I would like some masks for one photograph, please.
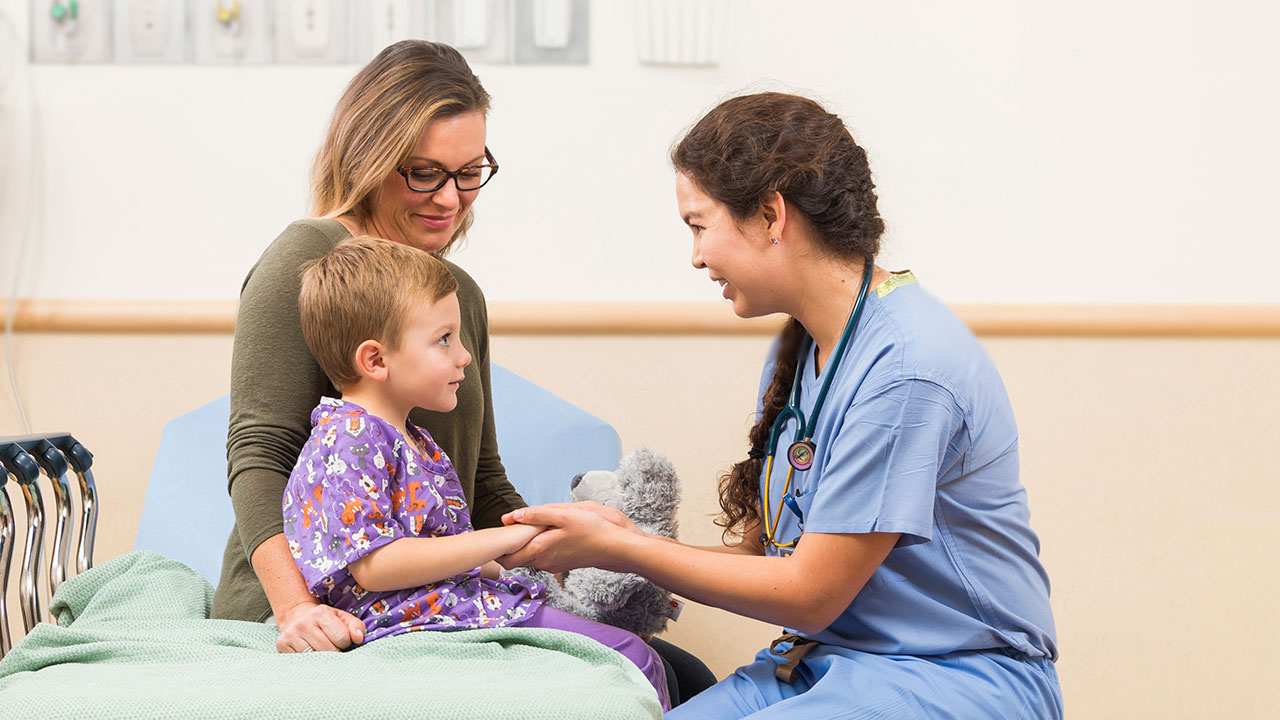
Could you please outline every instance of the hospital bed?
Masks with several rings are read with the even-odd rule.
[[[226,490],[225,442],[230,400],[225,396],[172,420],[165,428],[149,482],[133,553],[94,565],[93,541],[98,503],[90,452],[68,433],[0,438],[0,581],[0,707],[26,710],[30,717],[109,717],[344,717],[410,711],[417,717],[659,717],[656,696],[637,670],[620,656],[576,634],[524,628],[405,634],[341,654],[280,655],[274,652],[275,629],[258,623],[207,620],[208,606],[234,516]],[[622,454],[618,435],[608,424],[497,365],[491,367],[496,430],[509,478],[530,504],[568,500],[568,479],[582,470],[614,468]],[[10,585],[12,556],[22,558],[15,573],[26,639],[13,646],[8,607],[2,602]],[[17,535],[8,489],[21,494],[29,521],[22,536]],[[54,508],[48,517],[42,487],[51,488]],[[40,608],[41,586],[54,596],[49,608]],[[72,474],[80,493],[72,493]]]

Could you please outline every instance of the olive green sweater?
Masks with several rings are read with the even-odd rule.
[[[268,247],[243,284],[235,333],[231,379],[231,408],[227,447],[228,484],[237,520],[226,546],[220,582],[213,600],[212,618],[262,621],[272,612],[249,558],[261,542],[283,531],[281,499],[289,475],[310,432],[310,415],[322,395],[339,396],[309,352],[301,332],[298,299],[302,265],[328,252],[351,233],[338,221],[313,219],[294,222]],[[451,413],[438,413],[416,408],[409,418],[428,431],[453,461],[471,509],[473,526],[480,528],[498,525],[502,514],[526,504],[508,481],[497,448],[490,387],[488,320],[484,296],[475,281],[458,266],[445,262],[459,284],[458,297],[462,312],[461,341],[473,356],[473,368],[457,391],[458,405]]]

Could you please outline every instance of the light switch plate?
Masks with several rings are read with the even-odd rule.
[[[351,10],[346,0],[276,0],[275,26],[276,62],[283,63],[316,64],[348,62]]]
[[[267,64],[272,58],[271,17],[268,0],[190,0],[188,7],[192,30],[194,58],[197,63],[212,64]]]
[[[109,0],[32,0],[30,7],[32,61],[38,63],[99,63],[108,61],[110,54],[110,40],[111,20]]]
[[[113,9],[114,27],[114,60],[124,63],[181,63],[186,59],[187,41],[186,6],[184,0],[115,0]]]

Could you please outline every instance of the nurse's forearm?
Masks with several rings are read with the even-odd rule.
[[[636,534],[619,534],[609,552],[608,569],[640,574],[671,591],[701,603],[719,607],[741,615],[811,633],[819,632],[839,617],[897,540],[897,535],[808,535],[792,557],[780,557],[711,551]]]

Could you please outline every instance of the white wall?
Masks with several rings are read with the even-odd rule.
[[[583,67],[478,65],[475,69],[495,98],[488,139],[504,170],[477,203],[479,222],[460,258],[494,299],[711,299],[715,290],[687,266],[688,239],[676,216],[666,150],[679,133],[722,96],[747,86],[789,88],[817,96],[842,116],[871,154],[889,227],[886,264],[911,267],[944,299],[951,302],[1280,303],[1280,220],[1272,210],[1280,185],[1280,5],[1269,0],[1041,0],[869,2],[732,0],[725,21],[725,61],[716,69],[653,68],[636,62],[630,2],[593,2],[590,65]],[[3,291],[27,208],[39,213],[21,295],[51,298],[234,298],[246,270],[278,230],[305,210],[305,174],[334,102],[356,67],[34,66],[6,39],[0,41],[0,260]],[[0,0],[0,11],[25,42],[27,2]],[[27,142],[34,112],[34,155],[44,170],[27,202]],[[29,82],[35,108],[23,98]]]

